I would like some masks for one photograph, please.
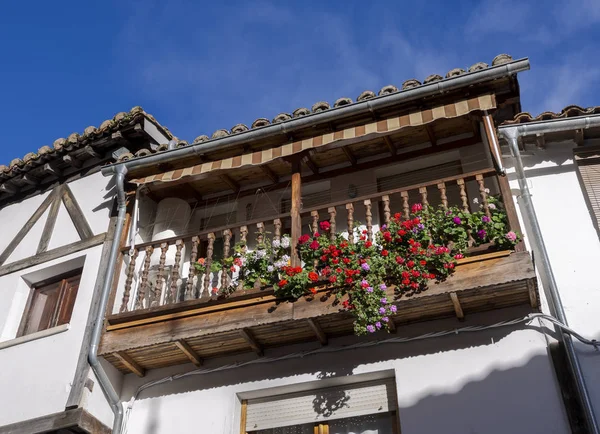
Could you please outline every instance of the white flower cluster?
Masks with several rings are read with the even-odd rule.
[[[280,243],[282,248],[286,249],[290,247],[290,241],[289,237],[283,237]]]
[[[288,263],[290,260],[290,256],[286,255],[283,255],[280,260],[275,261],[273,265],[277,268],[280,269],[288,265]]]
[[[267,251],[263,249],[259,249],[254,252],[255,256],[257,259],[261,259],[265,257],[267,253]]]

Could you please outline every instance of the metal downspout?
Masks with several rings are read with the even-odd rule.
[[[564,309],[542,234],[534,207],[531,198],[531,194],[528,186],[520,151],[518,145],[519,127],[499,128],[500,134],[506,138],[515,163],[515,168],[519,186],[521,192],[518,198],[520,208],[529,221],[531,232],[530,241],[536,257],[536,261],[543,286],[549,301],[550,307],[557,319],[564,324],[568,325]],[[591,434],[600,434],[599,428],[586,384],[571,336],[565,333],[558,327],[557,332],[564,343],[570,369],[575,379],[577,393],[582,404],[587,425]]]
[[[116,265],[116,261],[119,249],[119,242],[123,229],[126,213],[126,198],[124,188],[125,176],[127,172],[127,168],[123,166],[116,168],[115,178],[116,182],[118,211],[115,234],[109,253],[108,263],[101,290],[100,304],[97,316],[92,333],[88,360],[93,370],[114,414],[113,430],[112,434],[120,434],[122,425],[123,415],[123,408],[119,397],[105,371],[98,360],[97,354],[110,292]]]

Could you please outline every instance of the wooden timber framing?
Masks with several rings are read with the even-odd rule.
[[[301,183],[300,162],[298,158],[297,158],[292,161],[291,202],[291,208],[290,213],[292,225],[291,230],[291,266],[300,266],[300,259],[298,255],[296,247],[298,238],[300,237],[302,231],[300,214],[301,204]]]
[[[90,238],[76,242],[50,250],[28,258],[10,263],[6,265],[0,266],[0,276],[8,274],[36,265],[46,262],[74,253],[102,244],[106,236],[106,233],[101,233]]]
[[[161,307],[153,309],[151,314],[136,312],[108,316],[107,330],[101,341],[100,354],[123,372],[141,373],[145,370],[189,362],[189,357],[183,352],[176,354],[166,350],[183,341],[202,359],[223,355],[253,351],[260,355],[270,347],[297,342],[316,341],[322,344],[329,338],[352,333],[352,316],[340,309],[329,289],[320,286],[317,297],[302,298],[292,303],[277,299],[270,291],[264,291],[220,302],[215,301],[200,303],[190,299],[185,310],[169,310]],[[453,316],[460,318],[472,313],[504,307],[530,305],[531,290],[537,294],[533,265],[528,252],[479,255],[479,261],[466,261],[458,266],[455,274],[445,281],[432,285],[429,290],[397,300],[398,314],[392,318],[396,325]],[[387,289],[393,297],[394,287]],[[317,332],[312,324],[316,324],[321,332]],[[131,368],[131,360],[137,365]],[[124,355],[130,357],[123,362]]]
[[[145,369],[139,366],[137,362],[127,354],[124,352],[118,352],[114,354],[128,369],[140,377],[143,377],[145,374]]]
[[[109,434],[113,431],[93,416],[82,408],[77,408],[32,419],[3,426],[0,426],[0,433],[21,434],[38,434],[51,432],[72,433],[103,434]]]
[[[50,194],[52,197],[52,201],[50,208],[40,240],[38,246],[36,254],[44,253],[48,248],[49,243],[52,236],[60,207],[64,186],[59,184]]]

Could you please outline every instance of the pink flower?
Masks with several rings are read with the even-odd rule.
[[[514,242],[516,241],[517,237],[516,233],[512,231],[509,231],[505,236],[509,241]]]
[[[421,203],[417,203],[413,205],[411,210],[413,214],[418,212],[422,210],[423,208]]]

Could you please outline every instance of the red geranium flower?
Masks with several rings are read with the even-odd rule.
[[[407,266],[410,268],[413,268],[415,264],[414,261],[410,260],[407,262]]]
[[[348,247],[348,242],[344,241],[343,240],[340,244],[341,249],[342,248],[344,248]]]
[[[349,285],[353,283],[353,279],[351,278],[346,278],[345,281],[345,283]]]
[[[348,264],[352,261],[350,259],[345,257],[346,258],[344,258],[341,260],[345,263],[343,264]]]
[[[318,241],[317,240],[313,240],[309,245],[310,249],[315,250],[317,250],[318,249],[320,245]]]
[[[395,219],[398,220],[401,218],[401,214],[399,213],[395,213],[394,216]]]
[[[287,285],[288,283],[288,281],[284,279],[283,279],[278,282],[278,286],[281,288]]]
[[[310,291],[313,295],[317,293],[317,289],[313,287],[309,289],[311,290]]]
[[[368,248],[370,248],[372,246],[372,242],[370,241],[366,241],[365,243],[365,247]]]
[[[310,237],[308,234],[303,234],[305,235],[300,236],[298,240],[299,244],[304,244],[309,241]]]
[[[395,259],[397,263],[401,265],[402,264],[405,262],[404,258],[403,258],[399,256],[398,255]]]
[[[342,269],[338,267],[335,271],[338,273],[342,273]]]
[[[319,278],[318,274],[316,272],[312,271],[310,273],[309,271],[308,277],[311,281],[316,282]]]
[[[428,264],[427,263],[425,260],[421,260],[420,263],[420,265],[424,266]]]
[[[385,257],[387,257],[389,254],[388,250],[384,250],[386,249],[382,250],[381,255]]]
[[[403,285],[409,285],[410,281],[409,279],[403,279],[402,282]]]
[[[333,264],[337,264],[339,263],[339,259],[338,258],[334,258],[332,261]]]
[[[319,224],[320,229],[323,231],[329,231],[330,229],[330,223],[327,221],[321,221]]]
[[[401,274],[404,279],[405,277],[405,279],[409,277],[410,275],[408,271],[403,271]]]
[[[329,282],[332,283],[336,283],[337,281],[337,277],[335,276],[330,276],[329,278]]]
[[[413,205],[411,211],[412,209],[412,213],[415,213],[421,211],[423,208],[421,203],[417,203]]]

